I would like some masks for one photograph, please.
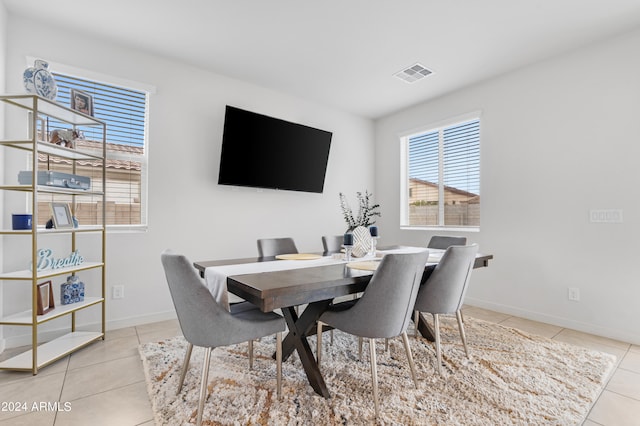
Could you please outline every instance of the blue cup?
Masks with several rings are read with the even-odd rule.
[[[28,230],[32,229],[32,214],[12,214],[12,226],[13,230]]]

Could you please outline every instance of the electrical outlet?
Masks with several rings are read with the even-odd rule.
[[[117,285],[112,287],[112,299],[123,299],[124,297],[124,286],[122,285]]]
[[[579,288],[571,287],[569,288],[568,289],[568,299],[571,301],[576,301],[576,302],[580,300],[580,293]]]

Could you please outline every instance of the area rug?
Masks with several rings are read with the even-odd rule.
[[[272,357],[276,338],[263,338],[253,346],[256,357],[253,370],[248,370],[247,344],[215,349],[212,356],[203,424],[270,425],[354,425],[377,424],[394,425],[578,425],[583,422],[614,368],[615,356],[566,344],[466,316],[465,321],[471,360],[466,358],[459,336],[455,319],[442,319],[441,326],[443,357],[443,376],[436,374],[434,345],[423,338],[409,337],[419,380],[418,390],[414,387],[401,338],[392,339],[386,352],[383,340],[377,347],[378,372],[381,415],[375,420],[367,342],[363,349],[363,359],[359,361],[357,339],[335,330],[333,345],[327,333],[323,341],[322,373],[332,396],[329,400],[318,396],[311,388],[295,353],[283,365],[283,396],[279,401],[276,396],[276,365]],[[195,423],[203,351],[195,347],[181,394],[175,395],[187,342],[181,336],[171,339],[141,345],[139,349],[144,365],[150,397],[157,425],[181,425]],[[315,336],[310,342],[315,349]]]

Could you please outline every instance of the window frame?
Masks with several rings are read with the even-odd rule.
[[[106,226],[107,230],[111,232],[145,232],[148,228],[148,190],[149,184],[148,179],[149,157],[149,122],[150,96],[156,93],[156,87],[148,84],[104,74],[68,65],[47,60],[50,68],[53,72],[78,78],[140,91],[147,93],[147,104],[145,110],[144,127],[144,146],[143,153],[140,157],[143,164],[140,177],[141,193],[140,207],[141,223],[124,225],[108,224]],[[109,152],[108,158],[113,159],[123,159],[124,154]],[[37,58],[28,56],[26,59],[26,65],[33,64]]]
[[[474,111],[450,118],[437,121],[402,132],[398,134],[400,149],[400,229],[405,230],[475,232],[480,232],[480,225],[474,226],[431,225],[413,225],[409,224],[409,144],[409,140],[415,136],[441,130],[454,125],[474,120],[480,120],[479,130],[480,146],[482,143],[482,111]],[[438,145],[438,169],[439,179],[441,182],[444,172],[443,155],[444,145],[440,139]],[[438,200],[444,199],[444,184],[439,182],[438,195]],[[482,181],[481,152],[479,152],[480,169],[479,173],[480,185]],[[439,203],[442,209],[444,209],[444,203]],[[444,215],[441,220],[444,222]]]

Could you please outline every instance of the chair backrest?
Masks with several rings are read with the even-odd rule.
[[[322,256],[327,256],[331,254],[341,252],[344,236],[342,235],[337,235],[333,236],[322,236],[322,240],[324,251]]]
[[[257,242],[259,257],[271,257],[276,256],[282,254],[287,254],[298,253],[298,251],[294,241],[292,238],[270,238],[266,239],[258,239]]]
[[[348,332],[359,336],[373,338],[388,338],[397,336],[406,331],[409,324],[418,290],[428,258],[428,249],[422,252],[403,254],[389,254],[385,255],[360,299],[349,311],[352,317],[344,319],[350,323]]]
[[[470,278],[478,248],[477,244],[466,246],[451,246],[446,250],[441,259],[427,280],[421,287],[415,305],[415,309],[424,312],[439,314],[448,314],[457,312],[462,306],[465,294],[469,284]]]
[[[442,235],[435,235],[429,240],[429,244],[427,244],[427,248],[433,248],[443,250],[449,249],[449,246],[463,246],[467,244],[467,237],[449,237]]]
[[[167,250],[160,254],[170,292],[181,328],[186,340],[196,346],[213,347],[228,345],[232,339],[232,329],[231,324],[233,320],[229,312],[217,303],[212,295],[201,280],[191,262],[184,256]]]
[[[463,246],[467,244],[467,238],[462,236],[436,236],[431,237],[431,238],[427,246],[427,248],[441,249],[446,250],[450,246],[454,245],[458,245]]]

